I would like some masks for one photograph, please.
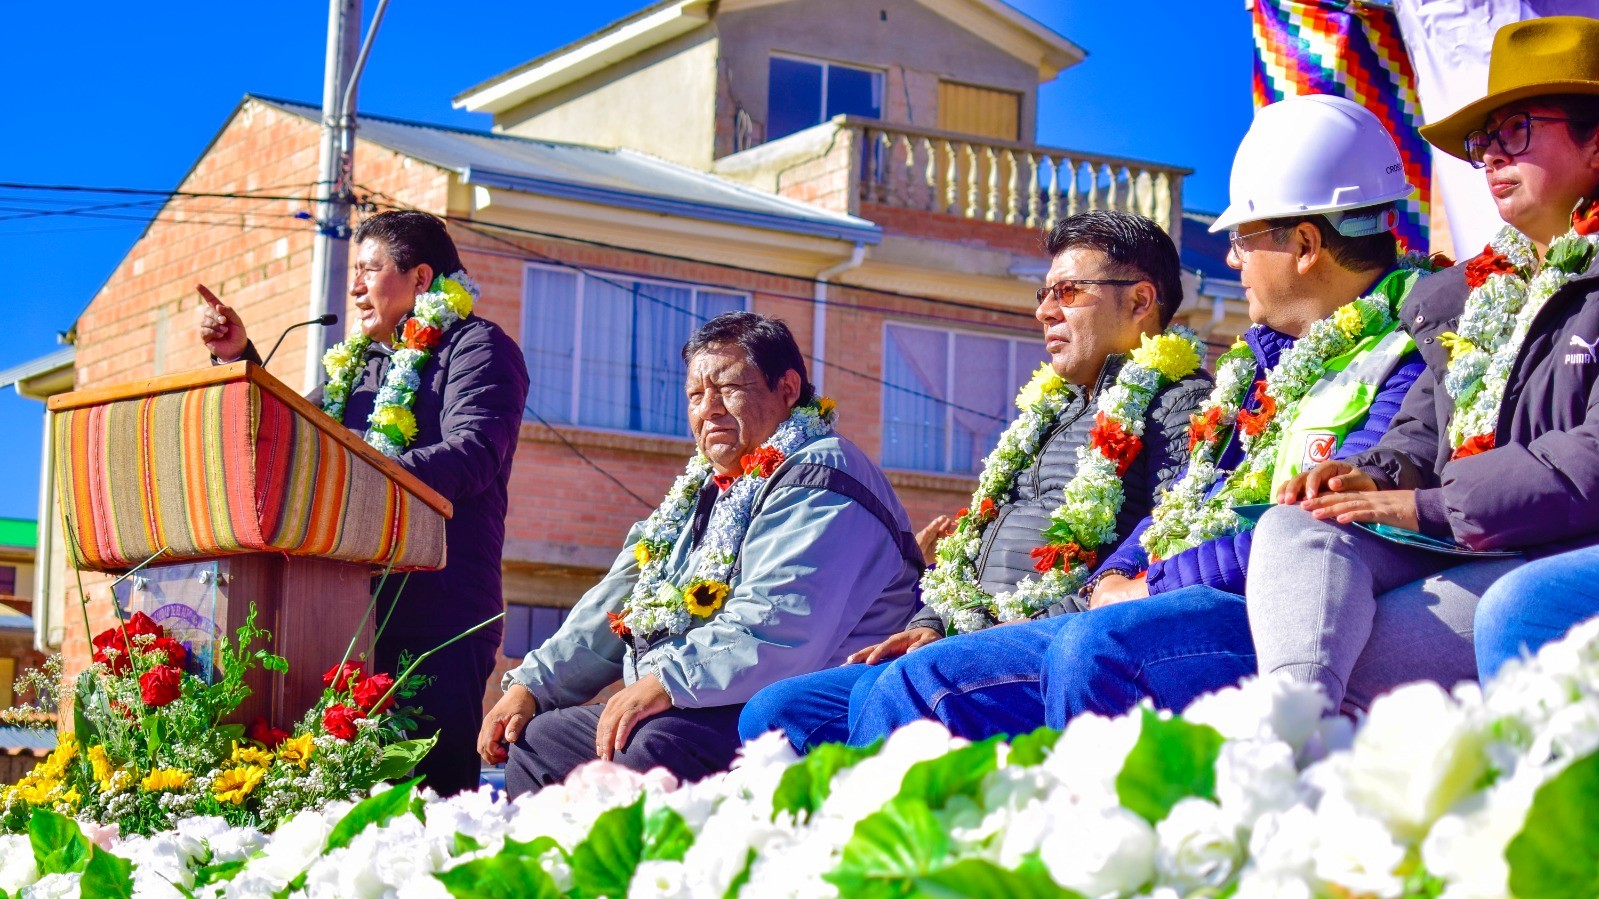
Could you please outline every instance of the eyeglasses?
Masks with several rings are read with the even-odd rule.
[[[1076,303],[1079,295],[1086,293],[1079,285],[1103,285],[1128,286],[1142,283],[1144,279],[1065,279],[1038,290],[1036,295],[1038,304],[1041,305],[1051,300],[1058,302],[1063,307],[1071,307]]]
[[[1235,229],[1229,231],[1227,237],[1234,256],[1241,261],[1245,258],[1249,251],[1245,243],[1261,235],[1297,227],[1298,223],[1273,227],[1245,234],[1241,233]]]
[[[1464,143],[1468,162],[1475,168],[1485,168],[1485,157],[1491,147],[1496,143],[1506,156],[1514,157],[1526,151],[1530,142],[1533,121],[1554,122],[1570,122],[1570,118],[1534,115],[1522,112],[1507,117],[1492,129],[1473,131],[1466,136]]]

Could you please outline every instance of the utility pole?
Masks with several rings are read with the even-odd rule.
[[[345,284],[349,271],[349,192],[353,170],[353,92],[361,13],[361,0],[330,0],[317,191],[318,195],[308,318],[317,318],[329,311],[341,315],[340,325],[308,328],[305,373],[305,393],[319,388],[322,381],[321,359],[326,349],[342,338]],[[346,95],[352,96],[349,108],[343,108]]]

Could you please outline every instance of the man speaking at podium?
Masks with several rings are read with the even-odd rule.
[[[350,291],[360,332],[325,354],[326,381],[312,401],[454,504],[454,517],[446,524],[447,564],[441,571],[412,573],[400,591],[400,577],[390,579],[378,604],[379,622],[393,612],[378,640],[373,663],[378,670],[398,673],[401,652],[416,656],[502,611],[501,567],[508,482],[529,382],[521,349],[499,326],[471,313],[477,292],[442,221],[422,211],[392,211],[368,218],[354,233],[355,273]],[[434,679],[414,700],[433,721],[423,723],[421,737],[436,731],[440,741],[417,768],[428,786],[445,795],[476,787],[480,773],[476,742],[482,716],[482,699],[503,632],[497,622],[433,656],[418,672]],[[238,314],[201,285],[200,335],[216,362],[261,361]]]

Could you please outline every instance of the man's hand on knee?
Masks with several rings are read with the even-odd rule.
[[[1289,504],[1311,499],[1330,493],[1364,492],[1377,490],[1378,486],[1369,475],[1347,462],[1334,460],[1322,463],[1286,481],[1278,490],[1276,502],[1280,504]]]
[[[656,676],[646,676],[613,695],[606,703],[596,731],[596,754],[599,759],[610,761],[615,753],[623,750],[633,730],[646,719],[670,710],[674,705],[664,685]]]
[[[513,683],[501,698],[485,716],[478,739],[478,753],[487,764],[499,764],[505,762],[508,756],[508,744],[515,742],[526,725],[537,712],[537,702],[525,686]]]

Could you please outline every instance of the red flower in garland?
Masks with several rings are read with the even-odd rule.
[[[156,665],[141,675],[139,679],[142,698],[146,705],[155,708],[165,706],[181,696],[181,672],[176,668],[165,665]]]
[[[1591,236],[1599,233],[1599,198],[1574,212],[1572,223],[1576,233],[1582,236]]]
[[[1466,263],[1465,278],[1469,288],[1474,289],[1482,285],[1490,277],[1495,274],[1509,274],[1515,272],[1515,266],[1504,256],[1497,253],[1490,245],[1485,247],[1483,252]]]
[[[353,689],[353,698],[359,707],[365,711],[369,716],[383,711],[393,705],[394,699],[391,695],[378,707],[378,702],[387,694],[394,685],[394,678],[388,674],[376,673],[362,679]]]
[[[1221,411],[1219,407],[1213,407],[1201,415],[1197,413],[1191,416],[1189,439],[1189,449],[1190,453],[1201,442],[1210,443],[1218,439],[1221,430],[1220,423]]]
[[[331,687],[338,692],[342,692],[352,687],[362,676],[363,663],[359,661],[341,663],[331,668],[323,674],[322,681],[325,687]]]
[[[1258,436],[1276,414],[1276,402],[1266,391],[1266,384],[1263,379],[1255,383],[1254,396],[1258,404],[1258,411],[1241,410],[1236,417],[1240,430],[1246,435],[1251,437]]]
[[[1495,447],[1495,436],[1492,432],[1471,437],[1455,451],[1451,458],[1459,459],[1483,453]]]
[[[1034,569],[1041,573],[1046,573],[1056,568],[1068,568],[1079,562],[1091,569],[1097,565],[1097,553],[1090,550],[1084,550],[1075,542],[1068,542],[1064,544],[1049,544],[1033,549],[1030,554],[1034,561]]]
[[[1090,446],[1098,450],[1107,458],[1116,463],[1118,477],[1125,475],[1127,471],[1142,449],[1142,442],[1140,438],[1127,432],[1119,421],[1108,417],[1102,412],[1096,415],[1096,425],[1090,434]]]
[[[362,713],[358,709],[342,704],[336,704],[328,707],[324,712],[323,723],[326,732],[338,739],[348,742],[353,740],[357,733],[356,721],[362,717]]]
[[[781,451],[773,447],[763,446],[758,448],[752,453],[744,455],[740,461],[741,467],[746,475],[757,475],[764,478],[769,478],[784,461],[786,457]]]
[[[103,633],[94,638],[95,651],[93,655],[93,661],[107,666],[113,675],[120,676],[127,674],[131,668],[131,660],[128,647],[120,631],[112,630]]]
[[[442,337],[442,330],[416,317],[412,317],[406,321],[402,334],[402,341],[407,348],[415,350],[428,351],[434,348]]]
[[[978,522],[983,523],[997,516],[997,509],[994,500],[990,498],[984,498],[980,504],[976,516]],[[957,521],[972,514],[970,508],[964,507],[959,510],[956,517]]]
[[[257,716],[246,728],[245,735],[248,740],[258,743],[270,750],[274,749],[291,735],[287,732],[272,726],[264,716]]]
[[[623,639],[627,639],[631,638],[632,634],[631,630],[627,624],[623,614],[608,612],[607,615],[609,627],[614,634]]]

